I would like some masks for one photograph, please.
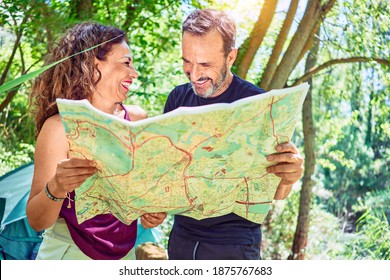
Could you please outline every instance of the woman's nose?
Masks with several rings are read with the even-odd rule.
[[[130,72],[130,76],[133,78],[137,79],[139,76],[139,72],[133,67]]]

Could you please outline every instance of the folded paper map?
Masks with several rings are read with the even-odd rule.
[[[76,189],[76,212],[79,224],[99,214],[110,213],[127,225],[145,213],[164,212],[183,215],[198,219],[210,218],[227,214],[232,212],[256,223],[263,223],[281,178],[266,172],[266,167],[274,164],[266,161],[266,155],[275,153],[275,145],[290,140],[300,116],[302,105],[308,89],[308,83],[296,87],[272,91],[259,95],[242,99],[230,104],[216,104],[198,107],[182,107],[165,114],[134,122],[130,122],[100,111],[92,106],[87,100],[78,101],[57,99],[57,103],[70,147],[70,156],[90,159],[94,161],[99,171]]]

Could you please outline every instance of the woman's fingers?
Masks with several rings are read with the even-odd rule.
[[[88,160],[84,159],[71,158],[60,161],[57,165],[57,169],[56,174],[54,178],[55,183],[53,185],[54,190],[59,193],[70,192],[81,185],[85,180],[97,172],[98,170],[94,165],[93,161]]]

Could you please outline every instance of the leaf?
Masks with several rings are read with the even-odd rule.
[[[61,60],[43,67],[39,69],[21,76],[15,79],[0,86],[0,94],[4,92],[6,92],[17,87],[18,86],[27,81],[34,78],[43,72],[61,62],[70,57],[68,57]]]
[[[39,69],[21,76],[0,86],[0,94],[1,94],[15,88],[25,82],[36,77],[45,71],[58,64],[72,57],[82,53],[86,52],[104,44],[118,38],[123,35],[119,35],[109,40],[89,48],[77,53],[50,64],[43,67]]]

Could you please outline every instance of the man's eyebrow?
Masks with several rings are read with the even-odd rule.
[[[199,62],[198,64],[205,66],[208,66],[212,63],[208,62]],[[191,63],[190,62],[190,61],[183,57],[182,56],[182,60],[185,62]]]
[[[132,61],[132,56],[130,55],[125,55],[121,58],[126,58],[130,61]]]

